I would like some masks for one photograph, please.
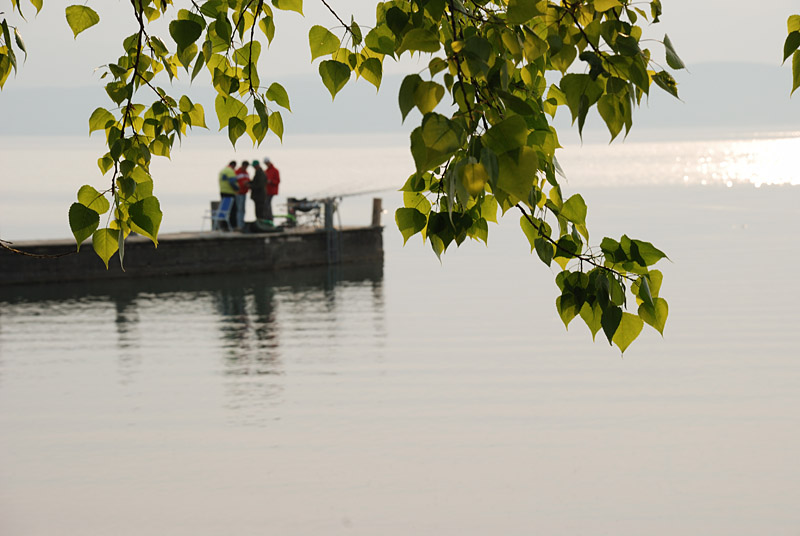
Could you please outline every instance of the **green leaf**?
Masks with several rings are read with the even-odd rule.
[[[175,42],[180,50],[184,49],[195,42],[199,38],[202,33],[203,28],[199,23],[193,20],[173,20],[169,25],[169,32]]]
[[[269,131],[268,122],[263,122],[259,115],[253,114],[246,117],[245,121],[247,128],[247,133],[253,142],[254,146],[260,145],[263,141]]]
[[[82,32],[98,23],[100,19],[98,14],[90,7],[82,5],[73,5],[66,8],[66,18],[75,38]]]
[[[488,181],[488,172],[483,164],[475,162],[469,162],[459,168],[459,173],[462,186],[471,197],[476,197],[485,192],[485,188]]]
[[[269,16],[266,16],[259,21],[259,27],[264,34],[267,38],[269,44],[273,41],[275,33],[275,27],[273,17]]]
[[[424,116],[422,125],[412,131],[411,140],[411,151],[415,161],[417,172],[422,172],[431,170],[448,160],[461,147],[465,140],[464,131],[458,124],[439,114],[429,113]]]
[[[140,167],[136,167],[131,174],[131,176],[136,183],[134,199],[139,200],[152,196],[153,188],[153,182],[149,174]]]
[[[649,94],[650,81],[646,63],[643,56],[640,55],[633,58],[629,69],[630,75],[630,79],[636,87],[640,89],[645,94]]]
[[[332,60],[325,60],[320,63],[319,68],[319,73],[325,86],[330,91],[333,100],[336,94],[346,85],[350,78],[351,71],[349,66],[338,61]]]
[[[678,94],[677,83],[673,77],[668,73],[664,71],[661,71],[653,75],[653,80],[658,86],[672,95],[678,99]]]
[[[158,243],[157,236],[162,218],[162,214],[158,198],[150,196],[133,204],[129,208],[129,215],[131,219],[131,226],[133,231],[150,238],[157,247]]]
[[[638,254],[645,263],[645,266],[650,266],[656,263],[663,258],[667,258],[666,254],[661,251],[651,244],[652,243],[634,239],[630,241],[638,250]],[[623,236],[623,239],[628,237]]]
[[[443,59],[438,57],[433,57],[430,61],[428,65],[428,69],[431,77],[432,77],[448,68],[447,62]]]
[[[622,320],[623,314],[621,307],[614,305],[612,305],[603,310],[601,321],[602,328],[610,344],[612,343],[615,334]]]
[[[118,192],[122,198],[127,199],[134,195],[136,191],[137,184],[135,180],[129,177],[118,177],[117,182]]]
[[[513,115],[508,118],[501,121],[490,128],[484,135],[482,139],[484,145],[499,155],[522,147],[527,144],[528,130],[524,117],[517,115]]]
[[[520,225],[522,230],[529,242],[532,253],[536,248],[536,240],[540,238],[540,234],[537,228],[534,226],[526,215],[522,215],[520,218]],[[549,263],[545,263],[549,265]]]
[[[600,115],[606,124],[611,136],[612,142],[621,131],[625,123],[624,106],[625,100],[627,96],[620,97],[616,95],[606,94],[601,96],[597,104],[597,108]]]
[[[260,99],[254,99],[254,106],[256,110],[258,116],[261,122],[266,124],[268,120],[269,113],[266,107],[265,102]]]
[[[191,75],[191,80],[193,81],[202,69],[205,64],[205,54],[201,51],[198,55],[194,66]]]
[[[90,185],[84,185],[79,190],[77,195],[78,203],[102,215],[110,209],[110,203],[103,195]]]
[[[362,41],[363,37],[361,30],[359,26],[351,16],[351,23],[348,28],[351,34],[354,46],[358,46]]]
[[[269,115],[268,122],[268,126],[270,130],[277,135],[282,143],[282,138],[284,131],[284,126],[281,114],[277,111],[276,111]]]
[[[36,8],[37,14],[41,11],[43,4],[43,0],[30,0],[31,4]]]
[[[303,15],[303,0],[272,0],[272,3],[275,8],[282,10],[290,11],[294,11],[302,15]]]
[[[598,12],[604,12],[614,8],[621,7],[622,5],[619,0],[595,0],[594,3],[595,10]]]
[[[74,203],[70,206],[69,213],[69,220],[70,228],[75,238],[77,247],[79,251],[81,243],[92,235],[99,225],[100,215],[95,211],[79,203]]]
[[[613,338],[613,343],[617,345],[623,354],[628,347],[639,335],[643,327],[643,320],[639,317],[630,313],[624,312],[622,316],[618,327],[614,333]]]
[[[564,269],[565,269],[570,260],[576,257],[580,252],[580,244],[570,236],[562,236],[558,241],[555,250],[554,260]]]
[[[441,100],[444,95],[445,88],[436,82],[428,81],[418,83],[414,92],[414,103],[423,115],[433,111],[436,106]]]
[[[122,81],[117,81],[106,84],[105,88],[106,92],[109,96],[116,104],[120,104],[131,94],[132,86]]]
[[[535,16],[541,13],[537,7],[537,3],[532,0],[509,0],[508,4],[507,15],[508,22],[515,24],[526,22]]]
[[[118,245],[117,243],[119,255],[120,267],[123,272],[125,271],[124,266],[125,241],[126,232],[118,232]],[[118,223],[116,220],[114,223]]]
[[[542,237],[540,237],[535,239],[534,245],[538,256],[542,262],[548,266],[550,266],[555,254],[555,246],[548,240]]]
[[[590,107],[595,104],[603,93],[603,88],[587,74],[570,73],[566,75],[561,79],[560,88],[564,95],[571,113],[573,122],[577,119],[579,122],[579,131],[582,130],[583,123]]]
[[[404,35],[400,46],[397,51],[397,54],[401,54],[406,51],[437,52],[441,46],[438,35],[430,30],[419,28],[415,28],[410,30]]]
[[[404,121],[409,112],[415,107],[415,98],[416,88],[423,82],[421,77],[417,74],[410,74],[404,78],[399,90],[399,105],[403,121]]]
[[[587,213],[587,207],[584,200],[580,194],[573,194],[563,205],[560,211],[562,216],[577,225],[585,224],[585,221]]]
[[[424,229],[427,224],[427,216],[415,208],[397,208],[395,215],[395,220],[400,231],[404,239],[404,245],[410,237]]]
[[[636,282],[632,285],[632,289],[646,307],[650,308],[654,307],[654,303],[649,284],[648,278],[643,275],[638,278]]]
[[[234,97],[230,96],[226,96],[219,94],[215,100],[215,107],[221,131],[226,126],[227,126],[231,117],[237,117],[243,120],[247,113],[247,107],[240,101]]]
[[[651,296],[655,298],[659,296],[660,290],[663,280],[663,275],[661,271],[653,269],[655,270],[650,270],[648,274],[649,278],[649,284]]]
[[[104,130],[109,126],[113,125],[116,121],[115,117],[107,110],[99,106],[90,116],[89,123],[90,135],[93,131],[100,130]]]
[[[196,126],[204,128],[207,128],[205,121],[205,117],[204,110],[201,104],[193,104],[191,109],[188,113],[191,121],[191,126]]]
[[[480,200],[480,213],[481,219],[495,223],[497,223],[497,214],[498,204],[495,196],[487,194]]]
[[[395,39],[394,35],[387,25],[378,25],[369,32],[368,33],[365,39],[365,45],[372,51],[387,55],[394,55],[395,51]]]
[[[382,64],[380,60],[376,58],[368,58],[358,67],[359,75],[379,89],[382,78]]]
[[[785,41],[784,46],[784,51],[783,62],[796,51],[800,45],[800,31],[794,31],[789,33]]]
[[[236,142],[241,136],[245,134],[247,130],[247,126],[244,120],[237,117],[230,117],[228,121],[228,135],[229,139],[234,147],[235,147]]]
[[[228,44],[231,42],[232,32],[232,27],[225,13],[219,15],[216,19],[213,24],[213,28],[217,35],[224,43]]]
[[[171,143],[170,138],[162,134],[156,137],[149,145],[149,149],[151,153],[159,156],[170,157]]]
[[[309,44],[312,61],[321,56],[332,54],[340,48],[341,44],[341,40],[327,29],[318,25],[314,25],[309,31]]]
[[[792,90],[790,96],[800,85],[800,51],[796,51],[793,55],[792,66],[792,73],[793,81]]]
[[[15,41],[20,50],[22,50],[25,55],[25,58],[27,58],[27,51],[23,40],[17,28],[16,27],[14,31]]]
[[[409,208],[414,208],[420,211],[421,213],[426,214],[430,213],[432,205],[428,199],[422,193],[413,191],[404,191],[403,197],[404,203],[404,207]]]
[[[99,158],[97,163],[99,168],[104,175],[107,171],[113,167],[114,161],[109,154],[107,154],[100,158]]]
[[[677,54],[671,41],[665,33],[664,40],[664,44],[666,51],[666,59],[667,63],[671,68],[676,69],[684,69],[685,65],[684,63]]]
[[[787,23],[787,29],[788,33],[795,31],[800,31],[800,15],[795,15],[788,16]]]
[[[637,39],[631,36],[619,35],[617,38],[615,45],[616,50],[622,55],[627,56],[634,56],[641,53],[641,49],[639,48]]]
[[[526,146],[517,150],[504,153],[498,157],[498,175],[497,188],[516,198],[511,204],[527,200],[537,172],[539,168],[539,161],[535,150]]]
[[[0,53],[0,89],[2,89],[7,79],[10,74],[12,66],[9,58],[7,54]]]
[[[486,219],[480,218],[474,222],[468,233],[471,238],[482,241],[488,246],[488,224]]]
[[[570,322],[574,319],[577,314],[576,307],[573,299],[568,299],[563,295],[556,298],[556,307],[560,317],[566,328],[568,328]]]
[[[261,43],[255,40],[251,42],[248,42],[234,52],[233,57],[236,64],[242,66],[246,66],[250,65],[253,66],[257,65],[261,50]]]
[[[582,306],[580,313],[581,317],[589,328],[594,342],[596,335],[602,327],[601,321],[602,317],[602,309],[597,302],[593,306],[586,302]]]
[[[282,85],[276,82],[271,84],[264,96],[269,100],[290,111],[291,111],[291,108],[288,94]]]
[[[645,322],[653,327],[663,336],[663,332],[668,315],[668,303],[662,298],[653,298],[653,307],[647,307],[644,303],[639,306],[638,313],[639,317]]]
[[[180,48],[179,46],[177,55],[180,63],[188,73],[189,66],[192,64],[191,63],[196,56],[198,52],[198,48],[196,44],[192,43],[187,46],[188,47]]]
[[[394,34],[400,37],[405,34],[409,21],[409,15],[400,8],[396,6],[394,6],[385,11],[385,22]]]
[[[92,236],[92,241],[93,247],[98,256],[102,259],[107,269],[109,268],[108,262],[113,255],[118,251],[119,245],[119,231],[115,229],[103,228],[95,231]]]

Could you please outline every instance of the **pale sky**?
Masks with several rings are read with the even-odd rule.
[[[800,4],[795,0],[770,0],[758,3],[741,0],[662,0],[664,11],[661,23],[646,30],[646,36],[660,40],[665,33],[669,35],[680,55],[688,65],[714,61],[752,62],[779,65],[786,32],[786,19],[791,14],[800,12]],[[28,23],[6,13],[12,26],[18,24],[28,50],[28,58],[17,76],[6,83],[20,87],[65,86],[71,87],[98,84],[98,75],[93,73],[95,68],[119,56],[121,38],[134,32],[136,28],[128,0],[88,0],[88,4],[101,14],[101,24],[86,31],[74,40],[65,19],[64,9],[70,2],[47,0],[39,17],[28,16]],[[291,75],[316,72],[316,65],[311,65],[306,34],[310,25],[317,23],[333,29],[338,23],[319,0],[305,0],[305,19],[296,13],[276,11],[277,23],[276,38],[268,54],[261,53],[265,79]],[[330,5],[347,21],[352,13],[363,27],[368,27],[374,20],[374,0],[329,0]],[[385,73],[408,71],[409,66],[398,66],[389,61],[385,65]],[[31,14],[34,10],[27,1],[21,3]]]

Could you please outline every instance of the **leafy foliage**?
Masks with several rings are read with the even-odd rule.
[[[792,59],[792,95],[800,85],[800,15],[791,15],[787,21],[788,34],[784,46],[783,59],[784,63],[791,55]]]
[[[406,241],[418,232],[438,255],[469,238],[486,241],[486,206],[505,213],[513,209],[521,214],[520,225],[538,259],[550,266],[554,261],[562,269],[555,279],[561,292],[555,306],[566,326],[580,316],[594,336],[602,329],[608,341],[624,351],[647,323],[663,334],[668,311],[667,302],[652,291],[651,277],[661,281],[661,273],[651,267],[666,256],[652,244],[624,236],[619,240],[604,238],[600,247],[588,247],[587,205],[578,193],[564,200],[555,152],[559,145],[556,130],[549,124],[559,108],[565,108],[581,133],[591,108],[596,108],[613,138],[632,127],[633,109],[654,85],[677,97],[677,86],[673,77],[654,62],[650,51],[643,46],[641,22],[657,22],[662,9],[659,1],[648,2],[648,12],[626,0],[467,2],[433,0],[379,3],[376,24],[364,41],[371,52],[397,57],[403,54],[431,53],[428,81],[419,73],[406,76],[399,91],[399,105],[404,121],[415,108],[422,116],[421,124],[411,132],[411,149],[417,172],[404,186],[406,207],[398,210],[395,219]],[[667,66],[676,69],[685,67],[667,35],[663,40]],[[447,92],[453,105],[446,114],[438,111]],[[629,311],[627,294],[632,294],[637,306]],[[353,47],[350,54],[363,54],[363,50]],[[419,198],[428,199],[428,205],[421,208]]]
[[[604,237],[599,247],[590,247],[586,203],[578,193],[564,200],[555,152],[560,147],[556,130],[549,123],[562,108],[582,132],[587,116],[595,107],[613,139],[632,128],[633,111],[654,85],[677,97],[676,80],[653,60],[643,38],[645,24],[659,22],[661,1],[635,2],[628,0],[376,0],[376,21],[370,26],[345,21],[323,0],[338,25],[334,27],[311,26],[308,36],[310,56],[333,99],[355,77],[380,88],[385,58],[398,59],[404,55],[430,56],[426,70],[405,77],[397,99],[404,122],[415,109],[422,119],[409,136],[415,171],[403,187],[405,204],[394,216],[405,241],[419,233],[439,257],[453,244],[460,245],[468,238],[488,242],[488,223],[510,210],[519,211],[521,228],[541,262],[559,265],[557,312],[567,326],[579,316],[595,336],[600,331],[623,352],[646,324],[663,333],[668,311],[667,302],[659,296],[662,274],[651,267],[666,256],[651,243],[622,236],[619,240]],[[117,250],[122,262],[125,237],[132,231],[150,237],[155,245],[162,216],[149,169],[153,155],[169,157],[171,147],[193,127],[206,128],[204,109],[185,95],[173,96],[158,82],[188,75],[192,80],[205,68],[217,93],[214,112],[233,145],[245,134],[257,145],[271,132],[282,139],[284,128],[280,108],[290,111],[289,95],[279,83],[262,84],[258,68],[264,38],[269,45],[275,36],[274,9],[303,12],[303,0],[208,0],[179,10],[172,0],[130,0],[139,30],[122,40],[123,54],[105,67],[106,93],[114,105],[96,109],[89,119],[89,130],[105,133],[108,150],[97,162],[102,174],[112,171],[107,191],[82,186],[68,216],[77,244],[91,236],[96,252],[106,264]],[[14,49],[26,52],[20,35],[3,20],[0,47],[0,88],[17,64]],[[100,21],[91,7],[75,5],[66,8],[67,21],[76,36]],[[664,36],[665,61],[672,70],[685,67],[668,37]],[[800,45],[800,22],[791,18],[787,49]],[[168,16],[168,36],[161,38],[152,31],[150,22]],[[639,309],[627,309],[632,294]],[[12,1],[13,9],[21,14],[19,1]],[[30,1],[39,10],[42,0]]]

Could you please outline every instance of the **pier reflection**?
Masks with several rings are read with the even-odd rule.
[[[52,340],[62,339],[65,347],[90,336],[94,351],[102,354],[104,366],[110,354],[117,360],[117,381],[132,388],[148,383],[140,377],[161,374],[184,374],[194,366],[221,379],[225,394],[224,405],[245,422],[254,422],[264,405],[279,403],[283,385],[280,379],[286,372],[286,360],[326,359],[326,348],[346,347],[366,327],[370,333],[384,332],[383,265],[379,263],[300,269],[274,273],[234,273],[184,277],[135,279],[86,283],[50,284],[0,287],[0,373],[4,354],[20,349],[37,354],[36,340],[43,332]],[[48,347],[37,352],[51,360],[86,358],[65,348],[59,357]],[[341,318],[361,314],[372,326],[352,321],[346,329],[340,329]]]

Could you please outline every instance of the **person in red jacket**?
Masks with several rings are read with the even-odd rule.
[[[265,201],[266,212],[265,216],[267,220],[273,221],[273,214],[271,204],[273,197],[278,194],[280,179],[280,175],[279,171],[272,163],[269,158],[264,158],[264,163],[266,166],[266,172],[265,170],[267,180],[266,189],[266,203]]]
[[[248,161],[243,161],[241,165],[236,171],[236,178],[238,190],[236,196],[235,208],[236,214],[237,229],[241,231],[244,229],[244,223],[247,194],[249,190],[250,178],[247,170],[249,163]]]

